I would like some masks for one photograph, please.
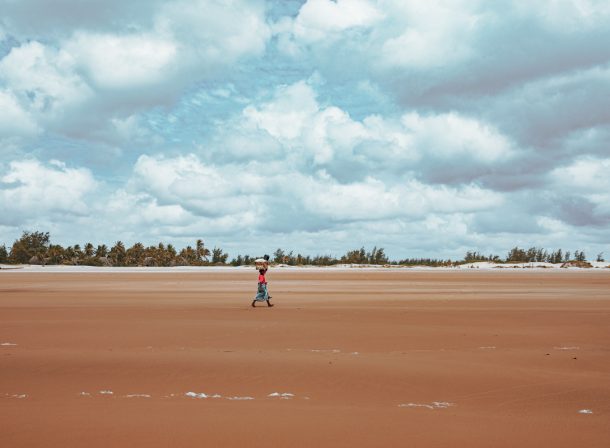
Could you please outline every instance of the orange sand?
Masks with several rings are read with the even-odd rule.
[[[610,271],[367,271],[355,269],[348,271],[272,270],[268,276],[276,308],[249,307],[256,285],[256,271],[169,273],[43,273],[0,272],[0,408],[0,447],[265,447],[610,447]],[[189,398],[187,392],[218,394],[223,398]],[[275,392],[294,394],[283,398],[267,396]],[[230,400],[226,397],[253,397],[249,400]]]

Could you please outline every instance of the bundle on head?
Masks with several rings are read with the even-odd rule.
[[[268,269],[269,263],[266,259],[262,258],[260,258],[255,260],[255,266],[257,270],[266,270]]]

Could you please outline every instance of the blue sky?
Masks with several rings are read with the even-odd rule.
[[[200,237],[232,254],[272,252],[277,246],[311,254],[339,254],[356,247],[383,246],[391,257],[461,257],[467,249],[503,254],[514,245],[585,250],[590,258],[610,246],[610,4],[594,0],[515,1],[381,0],[233,1],[0,0],[0,241],[9,244],[25,229],[50,231],[54,241],[64,244],[165,241],[181,247]]]

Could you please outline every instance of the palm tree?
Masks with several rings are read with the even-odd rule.
[[[84,254],[88,257],[92,257],[94,253],[94,247],[91,242],[87,243],[86,243],[84,247]]]
[[[172,244],[168,244],[166,247],[164,261],[164,266],[171,266],[173,261],[177,258],[176,257],[177,253],[176,250]]]
[[[60,264],[63,262],[64,256],[64,250],[62,246],[58,245],[55,245],[51,244],[47,252],[49,259],[49,264]]]
[[[202,239],[198,239],[196,242],[196,253],[198,261],[202,261],[203,260],[208,261],[208,258],[210,254],[210,250],[206,248]]]
[[[98,257],[106,257],[108,254],[108,249],[106,245],[104,244],[100,245],[98,245],[96,250],[95,252],[95,256]]]
[[[113,260],[113,264],[116,266],[124,266],[126,252],[124,244],[120,241],[117,241],[110,251],[110,256]]]
[[[160,242],[157,247],[155,251],[155,260],[158,266],[165,266],[165,258],[166,260],[165,248],[164,244]]]
[[[131,248],[127,249],[126,254],[126,264],[130,266],[134,265],[136,266],[141,265],[144,258],[145,249],[142,243],[136,242]]]
[[[212,261],[213,264],[226,264],[226,261],[228,257],[228,254],[223,252],[221,248],[216,248],[216,246],[213,250]]]
[[[83,259],[84,255],[84,254],[79,244],[76,244],[74,247],[74,254],[77,262]]]
[[[182,249],[180,253],[180,257],[184,258],[189,265],[192,265],[196,263],[198,258],[196,252],[191,246],[187,246],[187,247]]]

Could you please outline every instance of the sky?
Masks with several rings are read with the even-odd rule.
[[[171,243],[181,248],[199,238],[234,255],[270,253],[279,247],[301,253],[340,255],[353,248],[383,246],[391,258],[424,257],[461,258],[468,249],[504,256],[513,246],[586,251],[588,259],[610,248],[610,3],[604,0],[493,1],[461,0],[133,0],[0,0],[0,243],[11,244],[25,230],[49,231],[53,242],[62,244]]]

